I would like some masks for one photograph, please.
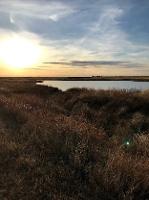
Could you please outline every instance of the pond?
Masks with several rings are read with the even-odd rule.
[[[142,81],[54,81],[46,80],[40,83],[38,83],[36,84],[50,86],[59,88],[60,89],[63,91],[66,91],[67,89],[74,88],[81,88],[98,89],[102,89],[106,90],[111,89],[119,89],[117,90],[124,89],[129,89],[140,90],[144,90],[149,89],[149,82]]]

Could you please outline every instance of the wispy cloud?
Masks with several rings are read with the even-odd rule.
[[[47,20],[57,21],[64,17],[65,17],[74,12],[75,12],[75,9],[68,5],[59,1],[26,1],[12,0],[14,1],[8,0],[4,0],[6,1],[0,1],[0,11],[6,11],[4,12],[10,14],[10,22],[13,23],[15,22],[14,18],[16,19],[16,23],[17,23],[17,19],[19,19],[19,16],[25,17],[29,17],[42,19]]]
[[[134,35],[130,31],[132,25],[134,29],[139,30],[140,23],[146,30],[140,30],[139,40],[141,40],[144,35],[148,35],[149,29],[148,22],[144,23],[144,19],[147,19],[148,13],[144,17],[142,14],[145,8],[145,5],[149,5],[148,3],[144,3],[143,7],[139,9],[142,4],[138,3],[140,1],[125,1],[107,0],[103,1],[95,0],[94,1],[86,0],[66,1],[68,0],[27,0],[23,1],[19,0],[0,0],[0,38],[9,35],[11,38],[13,34],[23,35],[23,37],[36,41],[40,46],[40,47],[45,49],[44,57],[42,58],[41,62],[43,66],[32,68],[32,70],[47,70],[52,68],[63,71],[65,67],[77,70],[81,69],[85,71],[100,70],[107,70],[107,74],[112,69],[116,70],[121,68],[137,71],[142,70],[149,71],[149,43],[148,38],[144,38],[144,42],[139,42]],[[130,22],[133,17],[132,24]],[[137,20],[141,19],[141,23]]]
[[[13,14],[9,14],[10,23],[13,24],[15,24],[15,16],[14,18]]]
[[[73,60],[75,61],[64,62],[66,61],[50,62],[43,62],[44,66],[40,66],[42,67],[40,68],[44,67],[43,68],[47,66],[48,65],[64,65],[72,67],[72,66],[85,67],[101,67],[105,66],[108,67],[113,66],[117,66],[126,68],[133,67],[131,68],[141,67],[141,64],[133,63],[132,63],[128,61],[111,61],[113,60],[109,61],[104,60],[98,61],[97,60],[91,61],[87,61]]]
[[[84,36],[79,39],[73,40],[72,39],[64,41],[59,41],[55,42],[56,52],[57,50],[58,55],[57,57],[68,60],[70,58],[75,60],[78,56],[81,59],[85,59],[85,61],[87,57],[89,61],[81,62],[79,61],[75,62],[69,61],[71,62],[57,62],[57,64],[77,66],[96,66],[103,65],[105,66],[118,65],[122,66],[126,68],[128,67],[133,68],[143,67],[148,61],[149,49],[148,44],[141,45],[135,42],[130,40],[128,33],[122,29],[121,24],[121,19],[125,14],[126,16],[129,9],[125,8],[125,9],[121,8],[116,5],[107,5],[100,8],[100,12],[98,18],[98,20],[88,27],[87,31]],[[102,60],[107,59],[104,61],[91,61],[94,60]],[[119,60],[124,60],[120,63]],[[138,59],[139,56],[139,61]]]
[[[116,56],[121,53],[123,56],[126,50],[127,49],[131,47],[132,50],[132,45],[128,38],[127,34],[119,27],[119,19],[126,13],[123,9],[116,6],[102,6],[104,7],[100,7],[100,10],[99,15],[97,21],[92,23],[91,25],[86,28],[86,31],[83,36],[77,39],[73,38],[72,40],[72,38],[65,40],[58,40],[53,43],[54,46],[56,51],[55,52],[57,51],[58,55],[62,54],[64,55],[64,59],[68,59],[70,57],[74,59],[76,59],[79,55],[80,59],[83,59],[87,57],[91,60],[100,59],[100,60],[104,59],[111,60],[117,60]],[[50,38],[46,43],[50,46]],[[52,40],[51,43],[53,42]]]
[[[97,21],[92,24],[88,29],[88,34],[87,34],[80,40],[80,44],[85,48],[89,48],[92,53],[97,56],[107,56],[112,58],[118,53],[124,51],[129,42],[127,38],[127,34],[119,27],[119,19],[124,15],[126,11],[123,10],[123,9],[116,6],[111,6],[107,5],[109,6],[105,6],[102,8]]]

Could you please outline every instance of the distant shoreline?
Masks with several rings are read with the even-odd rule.
[[[10,81],[11,79],[14,80],[14,79],[19,80],[26,80],[26,79],[31,81],[40,82],[47,80],[58,81],[139,81],[144,82],[142,81],[149,82],[149,76],[93,76],[91,77],[0,77],[0,79],[4,79]]]
[[[41,77],[43,78],[38,78],[37,82],[41,82],[45,80],[49,80],[50,82],[50,80],[55,81],[53,80],[58,81],[137,81],[144,82],[142,81],[147,82],[145,81],[149,82],[149,77],[134,77],[136,78],[132,77],[99,77],[101,78],[97,77]]]

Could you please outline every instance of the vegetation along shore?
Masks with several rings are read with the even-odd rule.
[[[36,85],[36,81],[43,78],[1,78],[0,81],[0,181],[0,199],[23,200],[44,200],[48,199],[55,200],[145,200],[149,199],[149,91],[113,90],[94,90],[73,88],[63,92],[57,88]]]

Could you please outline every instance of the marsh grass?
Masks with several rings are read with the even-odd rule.
[[[0,175],[0,199],[9,199],[14,200],[18,199],[27,200],[33,199],[72,200],[97,200],[111,200],[115,199],[126,200],[142,200],[148,199],[149,195],[149,95],[149,91],[144,92],[123,90],[121,91],[111,90],[107,91],[101,90],[97,91],[93,90],[81,89],[74,88],[63,92],[58,89],[35,85],[34,81],[21,79],[7,80],[2,79],[0,82],[1,87],[0,92]]]

